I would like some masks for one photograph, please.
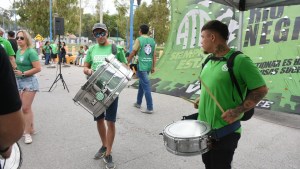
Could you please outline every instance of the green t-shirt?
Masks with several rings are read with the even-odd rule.
[[[233,87],[229,72],[227,66],[226,61],[214,61],[210,60],[204,67],[200,74],[200,78],[206,85],[210,90],[220,104],[224,111],[235,108],[242,103],[241,99],[236,88],[233,89]],[[239,54],[234,60],[234,64],[233,68],[234,74],[237,80],[244,97],[246,94],[247,87],[250,91],[251,90],[265,85],[265,82],[259,70],[249,57],[243,54]],[[202,84],[199,105],[199,112],[198,119],[206,122],[214,129],[220,128],[228,124],[221,117],[222,113],[203,85]],[[228,59],[234,51],[232,48],[224,57]],[[241,128],[237,131],[240,132]],[[235,102],[233,99],[234,96]]]
[[[15,54],[15,53],[12,47],[10,42],[2,37],[0,37],[0,44],[2,45],[6,52],[8,56],[14,56]]]
[[[140,36],[140,37],[136,39],[139,41],[139,48],[140,46],[138,53],[138,70],[141,71],[149,71],[152,69],[153,61],[153,57],[155,50],[155,43],[154,39],[147,36]]]
[[[98,45],[100,44],[96,44],[89,48],[86,57],[85,62],[89,63],[91,65],[91,69],[94,71],[96,71],[98,67],[104,63],[105,62],[105,58],[111,54],[112,54],[112,48],[111,44],[104,46]],[[117,46],[117,51],[116,58],[122,63],[127,63],[127,60],[125,56],[124,49],[121,47]]]
[[[85,49],[80,49],[78,52],[78,56],[81,57],[83,57],[85,51],[83,50]]]
[[[45,45],[46,46],[43,46],[44,51],[45,49],[45,53],[51,53],[50,48],[50,46],[49,45]]]
[[[19,53],[21,52],[21,49],[18,50],[16,54],[16,59],[17,69],[23,72],[24,72],[33,68],[32,63],[32,62],[39,61],[39,58],[37,53],[36,50],[35,50],[31,48],[27,48],[25,52],[23,54]]]
[[[58,49],[57,45],[53,43],[54,44],[50,44],[50,46],[52,49],[52,54],[57,54],[58,53]]]

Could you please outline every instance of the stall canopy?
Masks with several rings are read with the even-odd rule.
[[[300,4],[300,0],[212,0],[212,1],[220,3],[226,5],[234,7],[240,10],[241,11],[243,11],[254,8],[262,8],[267,7],[282,6],[295,5]]]

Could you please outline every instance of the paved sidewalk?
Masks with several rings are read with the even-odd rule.
[[[23,152],[23,162],[22,169],[90,169],[105,168],[104,160],[95,160],[92,158],[101,145],[100,139],[97,133],[96,124],[89,113],[79,106],[75,105],[72,99],[85,81],[85,77],[83,74],[83,68],[71,65],[71,67],[62,67],[62,71],[63,77],[70,91],[70,94],[64,88],[60,79],[50,93],[48,91],[58,72],[58,68],[47,68],[43,66],[42,72],[38,74],[40,85],[40,91],[36,96],[33,106],[36,128],[39,132],[33,136],[33,143],[29,145],[25,145],[22,138],[19,142]],[[185,157],[173,155],[166,150],[163,143],[163,138],[159,134],[163,130],[165,126],[175,121],[180,120],[182,116],[196,112],[192,104],[176,97],[154,93],[153,95],[155,114],[144,114],[132,106],[135,101],[137,90],[130,87],[123,90],[120,96],[119,103],[119,108],[116,126],[116,136],[112,154],[118,169],[205,169],[200,156]],[[300,169],[300,130],[271,123],[257,118],[254,118],[247,122],[243,122],[243,133],[234,157],[233,164],[234,169]],[[300,119],[297,115],[292,117]],[[141,105],[145,108],[145,102]]]

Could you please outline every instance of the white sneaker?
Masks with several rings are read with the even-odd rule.
[[[151,114],[155,112],[153,110],[143,109],[145,110],[141,109],[141,110],[142,113]]]
[[[24,143],[27,144],[31,144],[33,140],[32,139],[31,135],[29,134],[25,134],[24,137]]]
[[[140,105],[136,103],[135,102],[133,106],[137,108],[141,108],[141,105]]]

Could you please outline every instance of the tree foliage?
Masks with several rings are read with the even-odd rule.
[[[137,37],[139,36],[138,31],[139,33],[139,28],[141,24],[146,24],[151,27],[152,26],[151,23],[151,19],[153,16],[153,14],[148,10],[151,10],[149,6],[144,2],[137,8],[136,9],[134,13],[134,33],[135,37]],[[151,30],[150,31],[151,33]]]
[[[145,2],[141,1],[142,3],[139,7],[135,6],[134,17],[134,38],[138,37],[139,26],[142,24],[148,24],[150,27],[150,31],[158,44],[164,43],[167,39],[170,21],[169,20],[169,12],[167,0],[152,0],[152,4],[148,5]],[[32,35],[41,34],[44,38],[49,36],[50,15],[49,4],[49,0],[19,0],[14,4],[17,9],[17,13],[20,17],[18,25],[30,31]],[[57,15],[59,17],[64,17],[64,22],[65,34],[74,34],[79,37],[80,27],[80,9],[82,13],[84,11],[78,7],[78,0],[52,0],[52,18]],[[114,1],[117,13],[112,15],[107,11],[103,14],[103,21],[108,27],[111,36],[118,36],[125,39],[129,39],[129,29],[130,31],[129,16],[130,8],[127,0],[116,0]],[[96,14],[82,14],[81,35],[90,38],[88,39],[93,39],[91,29],[95,23],[99,22],[99,6],[96,4]],[[54,28],[53,33],[54,36]]]
[[[167,5],[167,0],[152,0],[152,4],[149,6],[150,10],[149,10],[152,15],[151,14],[150,24],[152,28],[152,31],[154,31],[154,35],[153,35],[155,39],[158,44],[163,44],[161,43],[166,42],[169,32],[170,28],[169,23],[170,25],[169,17],[170,13]]]
[[[89,39],[93,39],[92,30],[93,25],[97,22],[95,15],[89,14],[83,14],[82,17],[82,33],[81,35],[85,37],[88,37]]]
[[[49,36],[50,32],[49,25],[50,27],[50,17],[49,0],[19,0],[14,4],[18,10],[17,13],[20,17],[19,21],[19,25],[24,28],[28,30],[33,34],[37,34],[38,33],[45,37]],[[56,13],[58,17],[64,17],[64,23],[65,33],[77,33],[79,26],[79,16],[78,14],[80,9],[77,6],[77,0],[53,0],[52,10],[52,14],[53,22],[54,24],[54,17]],[[52,32],[54,36],[54,31],[52,31]]]
[[[138,37],[139,27],[142,24],[148,24],[150,27],[150,32],[155,39],[158,44],[160,44],[164,43],[167,39],[170,27],[169,26],[170,23],[169,18],[170,14],[168,6],[168,1],[166,0],[152,0],[152,4],[149,5],[148,6],[146,2],[141,1],[142,3],[139,7],[135,6],[134,15],[134,24],[133,28],[134,32],[134,38]],[[119,0],[115,0],[115,5],[118,12],[117,24],[120,29],[119,28],[120,34],[120,35],[126,39],[126,35],[128,36],[127,38],[129,39],[129,21],[129,15],[130,9],[129,5],[126,5],[125,1]]]

